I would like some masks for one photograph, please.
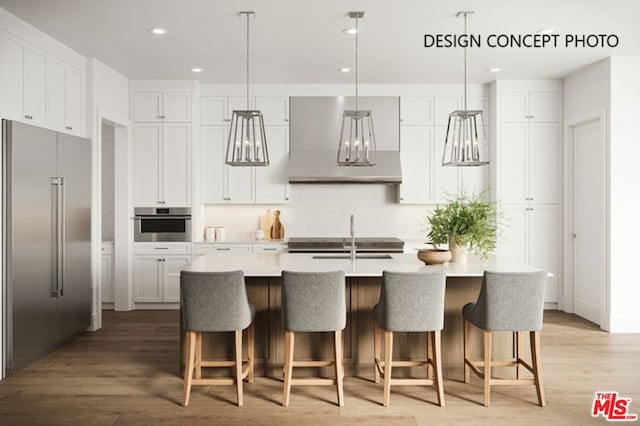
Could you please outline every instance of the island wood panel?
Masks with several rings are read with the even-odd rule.
[[[379,300],[381,279],[377,277],[347,278],[345,293],[347,309],[347,321],[343,336],[345,374],[367,376],[373,373],[373,318],[372,309]],[[280,309],[281,305],[280,278],[246,277],[248,299],[256,308],[255,326],[256,374],[281,378],[284,361],[284,332],[281,326]],[[449,367],[461,367],[463,359],[463,337],[462,308],[466,303],[477,300],[482,278],[451,278],[447,279],[445,297],[445,319],[442,334],[442,356],[446,374]],[[324,359],[333,359],[333,333],[296,333],[295,360]],[[394,333],[394,359],[425,359],[427,351],[426,333]],[[233,333],[207,333],[203,338],[203,358],[233,358],[234,348]],[[494,333],[493,350],[494,358],[507,359],[513,356],[513,346],[512,333]],[[472,326],[472,357],[482,359],[482,332]],[[424,367],[395,369],[394,377],[421,376],[427,371]],[[333,375],[333,368],[309,369],[301,368],[294,371],[305,374]],[[522,348],[526,360],[529,356],[528,338],[522,338]],[[211,374],[227,374],[224,368]],[[246,357],[246,333],[244,333],[244,352]]]

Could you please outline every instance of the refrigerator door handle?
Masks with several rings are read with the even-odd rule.
[[[60,255],[59,257],[60,239],[60,179],[56,177],[52,177],[52,185],[54,189],[53,200],[54,205],[53,208],[53,229],[54,227],[53,250],[54,257],[53,266],[54,271],[53,276],[53,282],[52,297],[59,297],[60,293]]]
[[[66,252],[65,248],[66,236],[66,220],[65,179],[64,177],[60,177],[60,204],[59,202],[60,209],[59,222],[60,226],[59,243],[59,251],[58,255],[59,261],[59,297],[64,297],[65,271],[65,262]]]

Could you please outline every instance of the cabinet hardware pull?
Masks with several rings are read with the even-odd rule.
[[[166,247],[155,247],[155,250],[167,250],[170,248]]]
[[[285,197],[285,200],[288,201],[289,199],[289,197]]]
[[[27,119],[32,120],[33,118],[33,116],[31,115],[25,115],[24,117]]]
[[[275,251],[278,249],[274,248],[264,248],[261,250],[266,251]]]
[[[73,130],[72,126],[65,126],[65,129],[69,130]]]
[[[289,119],[287,118],[284,119],[285,122],[289,122]]]
[[[224,122],[229,122],[232,120],[230,119],[223,119]]]
[[[216,248],[217,251],[230,251],[230,248]]]

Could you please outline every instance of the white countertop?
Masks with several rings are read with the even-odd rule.
[[[495,258],[483,259],[470,255],[467,264],[449,263],[442,266],[426,265],[418,259],[415,254],[391,254],[392,259],[385,260],[377,259],[358,259],[353,269],[350,259],[313,259],[313,254],[269,253],[212,253],[198,257],[181,270],[205,272],[218,272],[236,270],[242,270],[247,277],[280,277],[282,270],[301,271],[323,271],[344,270],[347,277],[381,277],[383,270],[407,272],[415,272],[444,267],[447,277],[482,277],[485,270],[504,272],[520,272],[535,271],[539,269],[525,265],[516,264]]]

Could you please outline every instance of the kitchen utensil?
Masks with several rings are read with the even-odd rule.
[[[272,226],[271,227],[270,234],[270,238],[274,240],[280,240],[284,238],[284,228],[280,220],[280,210],[276,210]]]

